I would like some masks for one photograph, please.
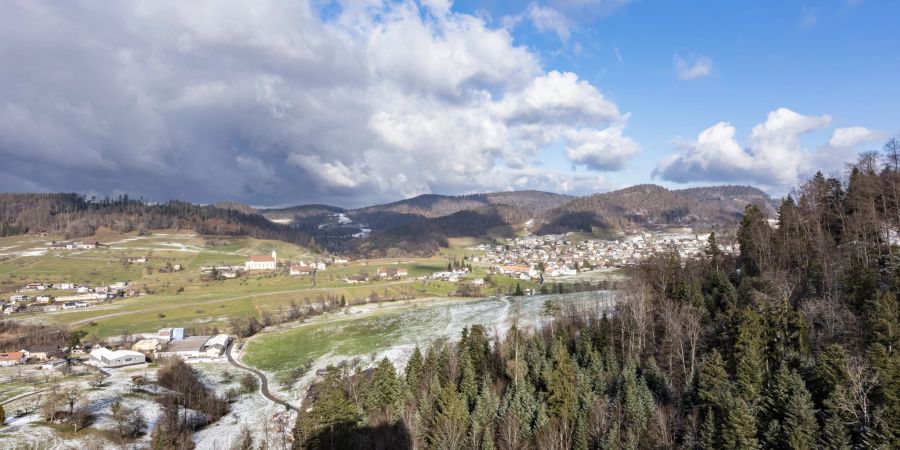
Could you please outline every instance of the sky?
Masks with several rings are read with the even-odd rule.
[[[158,201],[177,199],[198,202],[236,201],[258,206],[322,203],[353,207],[432,193],[447,194],[533,189],[583,196],[648,182],[674,188],[718,184],[755,185],[778,197],[816,171],[838,175],[859,152],[877,150],[900,131],[900,2],[865,0],[806,1],[752,1],[550,0],[521,2],[493,0],[348,1],[256,0],[50,1],[14,0],[5,3],[0,27],[0,192],[72,192],[101,196],[126,194]]]

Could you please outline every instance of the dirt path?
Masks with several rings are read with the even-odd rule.
[[[48,391],[51,388],[46,388],[39,390],[21,394],[0,402],[0,405],[4,405],[12,403],[12,402]]]
[[[233,357],[231,351],[234,346],[233,344],[225,352],[227,356],[229,363],[235,367],[252,373],[260,379],[260,391],[263,396],[274,403],[284,406],[286,408],[299,412],[299,409],[295,406],[288,403],[272,395],[268,388],[268,380],[266,375],[262,372],[256,369],[244,365],[236,361]]]

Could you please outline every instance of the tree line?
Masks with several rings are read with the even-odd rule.
[[[275,239],[306,246],[312,243],[310,236],[300,230],[271,222],[261,215],[179,201],[153,203],[125,195],[114,198],[88,198],[82,195],[62,193],[36,194],[0,194],[0,236],[15,235],[29,233],[48,233],[73,238],[93,235],[100,226],[121,232],[160,229],[189,229],[201,234],[218,235],[244,235],[262,239]]]

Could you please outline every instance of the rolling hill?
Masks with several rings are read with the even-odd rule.
[[[176,201],[156,204],[124,197],[102,200],[90,199],[74,194],[0,194],[0,235],[45,232],[73,237],[89,236],[100,226],[119,231],[170,228],[190,229],[205,234],[243,235],[267,239],[278,239],[302,245],[321,245],[333,251],[344,251],[371,256],[394,254],[429,254],[446,245],[449,238],[486,236],[493,227],[529,225],[528,230],[539,235],[577,231],[620,230],[638,227],[688,226],[714,228],[737,223],[746,204],[758,204],[770,217],[775,215],[771,200],[762,190],[745,186],[718,186],[671,190],[651,183],[605,193],[576,197],[538,191],[496,192],[455,196],[428,194],[394,202],[354,209],[315,204],[278,208],[256,209],[240,203],[224,202],[206,206]]]
[[[575,199],[546,213],[541,219],[538,233],[560,233],[570,231],[591,231],[598,228],[619,230],[635,226],[649,227],[682,225],[688,226],[713,227],[736,223],[740,218],[745,206],[750,203],[760,204],[766,211],[773,211],[770,198],[763,192],[753,187],[724,186],[697,188],[682,190],[669,190],[658,185],[644,184],[606,193],[596,194]]]
[[[306,246],[311,245],[312,237],[299,229],[274,223],[259,214],[242,212],[236,209],[228,209],[176,201],[161,203],[152,203],[124,196],[114,199],[89,199],[77,194],[56,193],[52,194],[0,194],[0,236],[34,233],[48,233],[69,238],[91,236],[102,226],[118,232],[160,229],[189,229],[201,234],[220,235],[239,235],[265,239],[275,239]]]

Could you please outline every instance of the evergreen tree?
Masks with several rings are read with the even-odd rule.
[[[761,268],[765,267],[764,259],[768,256],[767,251],[767,241],[769,228],[764,215],[757,205],[753,204],[748,204],[744,211],[744,214],[737,235],[740,250],[739,261],[744,272],[748,275],[754,276],[760,273]]]
[[[516,286],[513,296],[523,296],[524,294],[524,293],[519,283],[517,283]]]
[[[720,409],[721,402],[729,395],[730,389],[728,375],[724,362],[718,350],[714,349],[706,355],[705,355],[701,363],[698,382],[698,399],[701,405],[704,409],[716,411]]]
[[[368,390],[366,402],[366,409],[371,412],[382,414],[387,418],[391,418],[398,412],[402,399],[402,386],[392,363],[385,357],[378,364],[373,372],[372,379],[372,383]]]
[[[458,383],[458,388],[463,397],[466,401],[467,409],[473,407],[478,393],[478,388],[476,380],[475,371],[474,367],[468,352],[463,349],[459,358],[460,360],[460,377]]]
[[[549,373],[545,376],[548,392],[547,398],[548,414],[553,417],[571,418],[574,414],[576,409],[576,382],[577,370],[570,354],[561,340],[556,340],[553,345],[551,353],[552,365],[549,369]]]
[[[704,252],[713,264],[716,271],[720,270],[719,269],[719,262],[722,253],[716,238],[715,232],[711,232],[707,240],[707,244]]]
[[[815,412],[811,397],[805,386],[803,379],[799,374],[782,366],[776,374],[768,390],[764,403],[764,416],[766,420],[764,435],[767,447],[781,449],[811,449],[815,446],[818,429],[815,417]]]
[[[352,441],[353,433],[360,418],[358,410],[343,387],[340,370],[329,365],[316,402],[311,411],[303,411],[299,414],[294,432],[295,436],[295,448],[337,448],[348,447],[347,443]]]
[[[415,392],[418,388],[423,378],[424,372],[424,363],[422,354],[420,348],[416,346],[407,364],[405,376],[407,385],[410,391]]]
[[[5,411],[2,405],[0,405],[0,427],[3,427],[5,424],[6,418]]]
[[[836,406],[836,401],[832,395],[825,402],[824,422],[819,440],[819,448],[826,450],[849,450],[851,447],[850,442],[850,438],[845,421],[846,420]]]
[[[765,370],[765,361],[762,318],[749,306],[743,309],[737,329],[737,335],[734,347],[735,386],[737,395],[749,406],[751,410],[755,410],[761,392]]]
[[[756,419],[749,405],[739,396],[731,396],[726,402],[725,416],[723,422],[721,433],[721,448],[725,449],[744,450],[759,449],[759,443],[756,436],[757,432]]]
[[[625,433],[626,446],[630,448],[637,448],[646,438],[646,434],[655,406],[652,394],[642,378],[637,377],[637,368],[635,362],[631,361],[626,364],[622,374],[622,400],[627,426]]]
[[[706,408],[703,414],[703,421],[701,425],[699,439],[699,447],[704,450],[714,450],[720,448],[717,432],[715,413],[712,408]]]

